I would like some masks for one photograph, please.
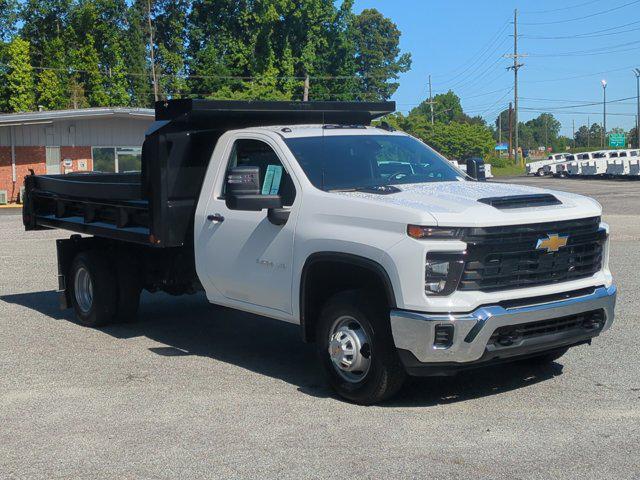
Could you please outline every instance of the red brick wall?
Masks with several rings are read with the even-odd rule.
[[[0,190],[7,190],[10,203],[16,201],[25,176],[29,174],[29,169],[33,169],[36,174],[42,174],[46,173],[46,152],[45,147],[36,146],[34,147],[15,147],[16,161],[16,180],[15,185],[12,180],[11,151],[11,147],[5,146],[0,146]]]
[[[92,158],[92,148],[85,146],[72,147],[70,146],[60,146],[60,157],[62,162],[67,159],[71,159],[73,162],[72,171],[76,172],[80,170],[78,166],[78,160],[86,160],[87,164],[86,171],[93,171]],[[65,167],[61,165],[61,172],[64,172]]]
[[[16,181],[15,186],[12,180],[11,153],[11,147],[5,146],[0,146],[0,190],[7,190],[10,203],[16,201],[25,176],[29,174],[29,169],[33,169],[36,174],[46,174],[46,149],[44,146],[26,147],[15,147],[16,159]],[[61,172],[66,171],[63,165],[64,159],[71,159],[73,163],[71,169],[73,172],[80,171],[78,165],[78,160],[87,160],[87,171],[91,171],[93,167],[92,162],[92,154],[91,147],[84,146],[80,147],[60,146]]]

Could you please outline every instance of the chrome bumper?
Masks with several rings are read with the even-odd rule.
[[[553,319],[596,310],[603,310],[605,314],[605,325],[598,333],[604,331],[610,327],[613,321],[616,296],[616,286],[596,288],[591,294],[551,302],[510,308],[499,306],[483,306],[469,313],[433,314],[412,312],[397,310],[391,310],[391,328],[396,347],[411,352],[419,362],[426,363],[448,362],[459,363],[473,362],[481,359],[487,350],[493,347],[487,344],[495,330],[500,327]],[[448,348],[434,347],[434,332],[437,325],[454,325],[453,343]],[[544,349],[544,340],[537,340],[539,348]]]

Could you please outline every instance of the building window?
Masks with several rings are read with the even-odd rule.
[[[99,172],[112,173],[133,172],[137,172],[141,170],[141,147],[92,147],[93,165],[93,170]]]

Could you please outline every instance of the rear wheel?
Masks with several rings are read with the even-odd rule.
[[[390,397],[398,391],[402,385],[406,375],[397,355],[392,339],[387,312],[385,308],[376,305],[376,300],[362,291],[351,291],[337,294],[328,300],[322,310],[317,327],[316,343],[318,356],[331,385],[340,396],[359,404],[368,405],[377,403]]]
[[[536,176],[540,176],[538,177],[544,176],[544,170],[543,168],[539,168],[536,173]]]
[[[72,263],[69,275],[70,283],[70,289],[72,304],[79,322],[83,325],[91,327],[97,327],[105,325],[113,321],[117,308],[116,276],[108,261],[102,256],[96,252],[89,251],[77,254]]]

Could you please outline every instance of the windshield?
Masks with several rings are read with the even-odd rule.
[[[322,190],[353,190],[414,183],[453,181],[464,179],[464,175],[450,165],[448,161],[424,144],[411,137],[392,135],[332,135],[333,136],[292,138],[284,140],[313,185]]]

